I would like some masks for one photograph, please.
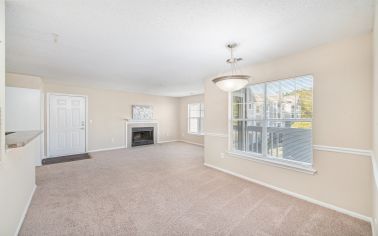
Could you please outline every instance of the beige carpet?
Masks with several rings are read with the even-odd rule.
[[[44,166],[37,169],[37,189],[21,230],[20,235],[133,235],[315,235],[340,235],[344,236],[371,235],[371,229],[369,223],[309,203],[203,166],[203,148],[179,142],[140,147],[129,150],[121,150],[102,152],[92,154],[93,159]]]

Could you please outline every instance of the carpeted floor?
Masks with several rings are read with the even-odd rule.
[[[203,166],[203,148],[188,144],[178,142],[149,146],[137,147],[132,149],[101,152],[91,154],[91,159],[45,166],[37,168],[37,189],[19,235],[71,235],[233,235],[340,235],[344,236],[371,235],[371,229],[369,223],[306,202]]]

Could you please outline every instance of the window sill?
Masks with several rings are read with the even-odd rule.
[[[308,174],[314,174],[318,171],[309,166],[305,166],[288,163],[283,162],[257,156],[256,155],[248,154],[242,152],[232,151],[228,151],[227,154],[228,154],[232,157],[234,157],[252,161],[254,161],[273,166],[296,171]]]
[[[189,135],[195,135],[200,136],[204,136],[204,133],[192,133],[188,132]]]

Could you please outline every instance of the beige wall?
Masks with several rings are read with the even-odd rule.
[[[35,154],[39,148],[39,143],[35,138],[32,142],[21,148],[12,149],[6,153],[6,155],[0,164],[0,222],[0,235],[9,236],[17,235],[16,233],[20,228],[36,186],[35,183]]]
[[[204,136],[202,135],[197,135],[188,133],[188,104],[193,103],[203,103],[204,101],[204,96],[202,93],[201,95],[197,95],[184,97],[181,97],[179,101],[180,106],[179,111],[180,127],[180,131],[179,136],[180,134],[180,140],[184,141],[201,145],[203,145],[204,141]]]
[[[43,90],[43,82],[41,78],[42,77],[28,75],[12,73],[6,73],[6,86],[13,87],[27,88],[34,89]]]
[[[317,145],[362,149],[371,149],[372,144],[371,131],[372,114],[371,110],[372,102],[372,39],[371,34],[365,35],[315,48],[290,56],[272,61],[243,68],[243,72],[252,76],[254,83],[287,78],[311,73],[314,77],[314,104],[313,127],[313,143]],[[358,155],[314,150],[314,167],[318,172],[313,175],[272,166],[258,162],[237,158],[226,154],[224,159],[220,155],[227,152],[227,140],[228,112],[228,95],[220,90],[208,79],[205,85],[205,132],[221,134],[225,136],[205,135],[205,162],[212,165],[268,184],[283,189],[369,217],[372,215],[372,173],[370,157]]]
[[[103,89],[89,88],[53,82],[45,81],[39,77],[13,73],[6,73],[6,86],[40,89],[44,92],[46,102],[48,93],[56,93],[75,94],[88,96],[88,118],[91,122],[88,125],[88,151],[112,148],[119,148],[125,146],[125,122],[123,119],[131,119],[131,105],[153,105],[154,109],[154,119],[159,122],[159,141],[163,142],[166,141],[179,140],[180,130],[179,132],[180,124],[179,116],[180,106],[180,98],[157,96]],[[46,121],[47,108],[45,105],[45,119]],[[47,121],[45,123],[45,130],[47,130]],[[45,132],[45,142],[47,138],[47,132]],[[45,147],[45,153],[47,153],[47,147]]]
[[[8,152],[4,152],[4,144],[5,140],[4,131],[4,126],[5,86],[5,50],[4,46],[5,38],[4,23],[5,17],[4,10],[4,0],[0,0],[0,109],[1,113],[0,126],[0,139],[1,143],[0,150],[0,235],[9,236],[16,235],[28,206],[29,201],[32,195],[35,185],[35,180],[34,155],[36,148],[36,143],[32,142],[23,148],[12,150]]]
[[[125,123],[123,119],[131,119],[131,105],[153,105],[155,118],[159,123],[159,141],[166,141],[177,140],[179,135],[179,120],[177,119],[179,107],[179,98],[168,97],[147,95],[136,93],[131,93],[119,91],[91,88],[86,88],[78,86],[43,81],[40,77],[13,73],[6,73],[6,86],[40,89],[44,92],[46,101],[47,99],[47,93],[57,93],[76,94],[88,96],[88,108],[89,118],[92,122],[89,124],[88,137],[88,151],[111,148],[118,148],[124,146],[125,142],[124,135]],[[45,105],[45,121],[47,108]],[[48,124],[45,122],[45,131]],[[47,133],[45,133],[45,139],[47,139]]]
[[[375,16],[374,20],[373,39],[374,65],[373,88],[373,123],[372,121],[373,129],[373,154],[374,159],[371,161],[374,161],[374,173],[373,190],[373,207],[374,205],[373,213],[375,233],[378,235],[378,168],[378,111],[378,0],[375,0]]]
[[[125,146],[125,123],[124,118],[131,119],[131,105],[152,105],[154,108],[154,119],[159,122],[159,140],[164,141],[177,140],[179,135],[179,123],[178,118],[179,102],[179,98],[156,96],[103,89],[87,88],[67,85],[45,81],[44,86],[45,93],[61,93],[83,95],[88,96],[88,114],[90,122],[88,126],[88,147],[89,151],[103,149],[121,147]]]
[[[5,124],[4,118],[5,118],[4,112],[5,102],[5,22],[4,24],[5,18],[5,9],[4,0],[0,0],[0,161],[1,161],[4,154],[4,150],[5,136],[4,134],[5,130],[4,124]]]

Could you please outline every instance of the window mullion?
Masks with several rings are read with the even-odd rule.
[[[267,155],[267,86],[265,82],[264,87],[264,111],[263,120],[262,125],[263,123],[262,136],[262,154],[265,158]]]
[[[247,101],[246,103],[247,97],[247,91],[244,87],[243,91],[244,90],[243,107],[243,138],[243,151],[247,151],[247,131],[246,133],[247,125],[246,127],[247,119],[247,113],[246,115],[247,109]]]

